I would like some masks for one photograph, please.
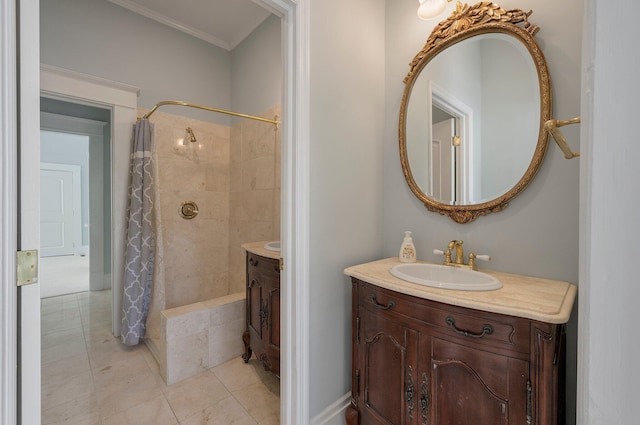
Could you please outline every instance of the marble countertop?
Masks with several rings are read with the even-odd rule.
[[[265,249],[264,245],[271,241],[264,241],[260,242],[253,242],[245,243],[240,246],[247,251],[260,256],[278,260],[280,257],[280,251],[274,251]]]
[[[389,270],[394,266],[400,263],[397,257],[353,266],[344,270],[345,274],[380,287],[413,296],[462,307],[526,318],[543,322],[556,324],[565,323],[569,320],[577,292],[577,287],[571,283],[540,278],[485,270],[480,271],[496,277],[502,282],[503,288],[492,291],[461,291],[427,287],[402,280],[391,275]]]

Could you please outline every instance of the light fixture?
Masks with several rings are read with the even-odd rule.
[[[581,123],[581,117],[577,117],[572,119],[566,120],[554,120],[552,119],[545,122],[544,126],[545,130],[549,132],[553,137],[557,144],[564,154],[566,159],[572,159],[581,155],[577,152],[573,152],[569,146],[567,142],[565,137],[559,128],[566,125],[571,124]]]
[[[447,3],[453,0],[419,0],[420,5],[417,12],[418,15],[421,19],[426,20],[432,19],[438,16],[446,9]]]

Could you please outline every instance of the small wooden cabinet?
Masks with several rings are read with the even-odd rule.
[[[245,353],[241,356],[246,364],[254,353],[262,363],[265,369],[274,372],[278,377],[280,372],[280,269],[278,260],[261,256],[247,251],[246,260],[246,329],[243,335],[243,339],[245,347]]]
[[[564,423],[563,394],[564,325],[546,323],[533,320],[459,307],[403,294],[352,278],[353,306],[352,329],[352,398],[346,414],[348,425],[447,425],[462,424],[497,425],[522,424],[553,425]]]

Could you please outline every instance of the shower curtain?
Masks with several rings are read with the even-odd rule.
[[[145,333],[146,320],[150,305],[154,258],[153,176],[152,158],[153,140],[153,126],[148,119],[141,119],[135,124],[133,150],[131,156],[129,196],[125,257],[123,304],[123,313],[121,334],[122,342],[127,345],[136,345]]]

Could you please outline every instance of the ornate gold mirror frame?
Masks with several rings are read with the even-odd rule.
[[[544,128],[544,123],[551,118],[551,86],[546,61],[540,48],[533,37],[540,28],[527,21],[532,11],[525,12],[519,9],[505,10],[495,3],[483,1],[471,6],[458,2],[457,7],[450,17],[440,23],[435,27],[422,50],[416,55],[410,64],[410,70],[404,80],[405,87],[400,110],[399,135],[400,158],[404,175],[411,190],[424,204],[428,210],[448,216],[457,223],[471,222],[480,216],[500,211],[507,207],[509,202],[531,182],[542,163],[548,144],[548,133]],[[465,205],[451,205],[436,201],[425,194],[415,181],[410,168],[407,152],[406,133],[407,109],[412,89],[417,78],[426,65],[441,52],[449,47],[466,39],[485,33],[501,33],[513,36],[524,44],[531,55],[537,71],[540,93],[540,109],[538,141],[530,164],[518,182],[504,194],[487,202]]]

